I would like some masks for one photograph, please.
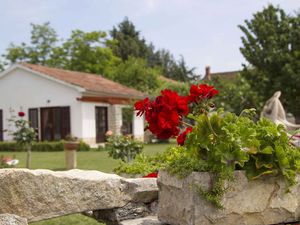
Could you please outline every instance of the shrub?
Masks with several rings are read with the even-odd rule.
[[[106,147],[108,151],[109,156],[115,159],[120,159],[124,162],[129,162],[133,160],[137,154],[141,153],[141,152],[143,148],[143,143],[134,139],[132,136],[122,136],[124,135],[114,136],[115,135],[108,137],[108,142],[106,145]]]
[[[39,152],[46,152],[63,151],[64,149],[63,142],[37,142],[32,145],[32,151]],[[11,152],[26,151],[26,149],[21,145],[15,142],[0,142],[0,152],[13,151]]]
[[[77,150],[78,151],[90,151],[91,148],[90,147],[88,144],[81,140],[79,144],[79,146]]]

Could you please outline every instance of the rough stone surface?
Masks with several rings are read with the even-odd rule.
[[[209,225],[214,224],[231,225],[235,224],[244,225],[259,225],[298,221],[300,217],[300,194],[300,185],[293,187],[290,193],[286,193],[286,187],[283,179],[278,177],[269,177],[265,179],[254,180],[249,182],[246,177],[244,171],[235,171],[235,181],[226,184],[229,190],[225,195],[222,201],[224,208],[223,210],[218,209],[213,205],[201,197],[195,190],[195,184],[207,189],[211,183],[211,178],[209,173],[193,173],[185,179],[179,180],[164,171],[160,173],[158,181],[159,191],[159,195],[158,218],[165,223],[175,225]]]
[[[29,222],[41,220],[59,216],[81,212],[98,210],[103,209],[119,208],[124,206],[133,201],[149,202],[155,195],[154,180],[148,179],[141,179],[144,181],[137,181],[134,179],[127,180],[116,175],[103,173],[98,171],[71,170],[67,171],[55,172],[48,170],[9,169],[2,169],[0,172],[0,213],[12,213],[28,219]],[[151,198],[148,197],[147,192],[149,191]]]
[[[27,224],[27,219],[17,216],[18,215],[9,214],[5,213],[7,214],[0,214],[0,225],[27,225],[28,223]]]
[[[146,204],[142,203],[129,203],[123,207],[119,208],[100,210],[94,211],[93,214],[94,218],[99,221],[102,222],[106,223],[108,225],[115,225],[120,224],[120,221],[139,218],[145,217],[151,214],[151,212],[149,208]]]
[[[158,194],[157,179],[155,178],[142,178],[138,179],[134,178],[136,179],[127,179],[128,185],[129,190],[128,191],[132,197],[132,201],[137,202],[149,203],[157,199],[158,198]]]
[[[120,223],[120,225],[165,225],[161,222],[160,222],[156,216],[150,216],[142,218],[141,218],[130,220],[125,220]]]

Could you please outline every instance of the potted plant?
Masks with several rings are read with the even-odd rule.
[[[77,150],[79,147],[80,143],[77,137],[74,136],[70,134],[65,137],[64,146],[65,154],[66,168],[69,169],[75,169],[77,166],[77,158],[76,154]]]
[[[147,128],[160,139],[166,139],[172,137],[177,137],[178,146],[170,150],[159,174],[158,183],[160,192],[158,216],[161,221],[168,224],[192,225],[221,224],[271,224],[296,221],[300,219],[300,198],[295,194],[300,187],[297,183],[297,174],[300,169],[300,149],[290,144],[288,136],[283,126],[278,126],[268,120],[263,118],[258,121],[254,121],[255,109],[244,110],[240,115],[215,109],[212,99],[219,92],[212,86],[201,84],[199,85],[192,85],[188,96],[179,96],[176,92],[169,90],[162,91],[160,96],[156,97],[153,101],[147,98],[134,104],[138,115],[144,115],[148,123]]]

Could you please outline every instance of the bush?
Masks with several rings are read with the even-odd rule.
[[[125,136],[121,135],[119,136],[112,136],[108,138],[108,143],[106,144],[106,148],[108,151],[109,156],[115,159],[120,159],[124,162],[129,162],[133,160],[137,154],[141,153],[141,152],[143,148],[143,143],[134,139],[132,136]]]
[[[78,151],[90,151],[90,149],[91,149],[89,145],[83,141],[80,141],[79,146],[77,150]]]
[[[63,142],[59,141],[61,142],[38,142],[33,144],[32,147],[32,151],[40,152],[63,151],[64,149]],[[10,151],[15,152],[22,151],[26,151],[26,150],[22,145],[18,144],[15,142],[0,142],[0,152]]]

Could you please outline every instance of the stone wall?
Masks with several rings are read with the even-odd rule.
[[[248,180],[244,171],[235,171],[235,180],[226,184],[227,191],[222,200],[223,209],[218,209],[211,203],[206,200],[196,191],[197,185],[207,190],[211,187],[212,181],[212,177],[210,173],[194,173],[183,179],[178,179],[174,176],[169,175],[167,172],[160,172],[160,177],[158,178],[159,196],[158,219],[165,223],[175,225],[213,225],[217,224],[228,225],[232,225],[236,224],[243,225],[257,225],[282,224],[299,221],[300,219],[300,198],[299,194],[300,188],[299,182],[300,178],[298,175],[298,185],[293,186],[288,193],[283,177],[265,177],[264,179]]]
[[[37,221],[65,215],[85,212],[98,220],[111,224],[118,224],[124,220],[154,215],[155,211],[154,209],[158,196],[158,190],[156,182],[156,178],[148,178],[126,179],[113,174],[108,174],[97,171],[92,171],[74,170],[55,172],[48,170],[8,169],[0,169],[0,214],[13,214],[25,218],[30,222]]]

